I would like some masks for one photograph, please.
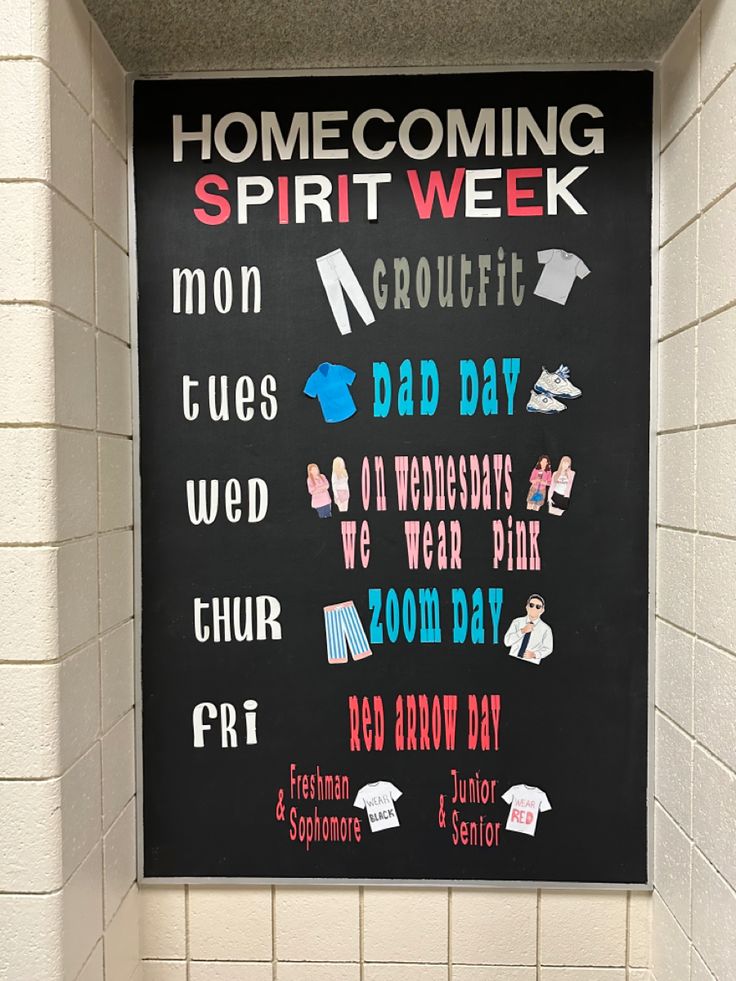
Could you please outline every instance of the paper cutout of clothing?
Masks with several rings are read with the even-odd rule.
[[[583,261],[577,255],[557,249],[538,251],[538,262],[545,264],[533,293],[540,297],[548,299],[561,305],[565,305],[576,278],[583,279],[591,272]]]
[[[366,810],[369,823],[372,832],[382,831],[386,829],[401,826],[393,803],[402,796],[402,792],[389,781],[378,781],[363,786],[358,792],[354,801],[354,806]]]
[[[342,603],[324,607],[324,614],[328,663],[333,664],[346,663],[348,659],[348,648],[353,660],[359,660],[372,654],[363,626],[353,600]]]
[[[346,335],[351,332],[349,317],[344,294],[348,296],[366,326],[375,322],[375,317],[364,292],[342,249],[337,249],[316,259],[317,267],[336,323],[341,334]]]
[[[310,398],[318,398],[324,419],[328,423],[336,423],[346,420],[356,413],[356,407],[349,389],[356,376],[353,370],[345,366],[326,362],[319,365],[317,369],[311,374],[306,383],[303,392]]]
[[[551,810],[551,806],[546,794],[538,788],[524,785],[514,785],[503,795],[502,799],[511,806],[506,825],[506,830],[534,836],[536,830],[539,813]]]

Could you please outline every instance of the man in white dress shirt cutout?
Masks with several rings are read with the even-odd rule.
[[[551,654],[553,649],[553,637],[551,628],[542,619],[545,609],[545,600],[538,594],[532,594],[528,599],[526,605],[526,615],[513,620],[504,637],[504,644],[510,648],[509,655],[537,664],[544,658]]]

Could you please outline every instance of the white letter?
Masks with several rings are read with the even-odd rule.
[[[556,137],[557,107],[551,106],[547,110],[547,131],[545,135],[527,107],[519,107],[517,118],[517,156],[527,155],[527,135],[531,134],[537,146],[544,155],[554,155],[556,151]]]
[[[176,267],[172,271],[173,313],[181,313],[181,285],[183,279],[186,285],[184,310],[186,314],[192,314],[194,309],[193,298],[195,280],[197,288],[197,312],[201,315],[206,312],[206,303],[204,274],[201,268],[191,270],[187,268],[183,269]]]
[[[239,506],[242,500],[240,482],[234,478],[230,478],[225,485],[225,510],[227,518],[231,523],[235,523],[239,521],[242,515],[242,511]]]
[[[403,120],[399,129],[399,144],[406,154],[414,159],[427,159],[436,153],[442,142],[443,129],[441,121],[435,112],[425,109],[417,109],[410,112]],[[432,133],[429,143],[423,150],[415,148],[411,142],[410,137],[411,128],[418,119],[422,119],[429,123]]]
[[[599,128],[588,128],[583,130],[584,135],[589,141],[583,144],[576,143],[573,139],[571,130],[574,119],[579,115],[587,115],[593,118],[602,118],[603,112],[593,105],[583,104],[571,108],[563,116],[560,123],[560,136],[565,147],[572,153],[578,155],[587,155],[591,153],[599,154],[604,152],[603,130]]]
[[[249,479],[248,484],[249,507],[248,508],[248,521],[251,523],[258,523],[265,517],[268,507],[268,487],[264,479],[258,477]]]
[[[294,192],[295,206],[295,223],[305,223],[305,205],[311,204],[317,207],[320,212],[322,222],[332,222],[330,205],[326,200],[332,192],[332,185],[328,178],[322,175],[296,175]],[[304,189],[309,183],[315,185],[320,189],[315,192],[308,192]]]
[[[182,128],[182,115],[173,115],[173,162],[182,162],[182,144],[187,141],[200,142],[201,146],[200,154],[202,160],[211,160],[211,115],[202,115],[202,130],[185,132]]]
[[[209,609],[210,604],[202,600],[198,597],[194,597],[194,630],[196,640],[203,643],[209,639],[210,633],[210,627],[202,624],[202,613]]]
[[[366,216],[367,220],[376,220],[378,217],[377,202],[377,184],[390,183],[392,179],[391,173],[360,173],[354,174],[352,179],[354,184],[366,186]]]
[[[193,421],[199,416],[199,406],[197,402],[192,402],[190,396],[190,390],[199,385],[198,381],[190,379],[190,376],[184,375],[182,379],[183,385],[183,410],[185,417],[188,421]]]
[[[479,190],[475,184],[479,180],[500,178],[502,173],[500,167],[491,169],[470,169],[465,171],[465,211],[466,217],[500,217],[502,209],[495,207],[480,207],[477,202],[483,200],[491,201],[493,197],[493,189]]]
[[[450,109],[447,113],[447,157],[456,157],[458,136],[465,156],[477,156],[480,148],[481,140],[485,135],[484,146],[484,155],[493,156],[495,152],[495,109],[485,108],[479,111],[478,117],[475,128],[471,137],[467,128],[462,109]]]
[[[192,720],[194,737],[193,744],[195,748],[202,748],[204,745],[204,732],[210,730],[211,726],[203,721],[204,712],[206,711],[209,719],[214,719],[217,715],[217,707],[212,703],[206,701],[195,706],[192,715]]]
[[[268,202],[273,196],[274,190],[272,182],[264,177],[241,177],[237,178],[238,194],[238,224],[248,223],[247,212],[249,204],[258,205]],[[262,191],[251,196],[248,192],[250,186],[260,187]]]
[[[214,300],[217,310],[222,314],[229,312],[232,306],[232,301],[233,291],[231,274],[228,268],[224,267],[219,267],[215,273],[213,285]],[[224,300],[223,297],[223,280],[224,282]]]
[[[382,109],[375,108],[367,110],[360,114],[354,123],[352,135],[354,145],[357,151],[367,159],[377,160],[387,157],[393,150],[396,145],[395,141],[387,141],[382,148],[375,150],[370,149],[365,142],[364,132],[366,125],[370,119],[375,118],[387,123],[393,123],[394,119],[389,113]]]
[[[226,160],[233,163],[243,162],[251,156],[257,141],[257,128],[252,118],[245,113],[233,112],[222,117],[216,126],[214,135],[215,145],[220,155]],[[245,141],[242,151],[231,151],[227,144],[226,133],[232,123],[241,123],[245,130]]]
[[[266,639],[266,627],[270,628],[271,635],[271,639],[278,640],[282,639],[282,633],[281,626],[277,621],[281,609],[279,601],[274,597],[266,595],[256,596],[256,619],[257,627],[256,640],[262,640]]]
[[[272,157],[272,141],[275,146],[280,159],[291,159],[298,138],[299,141],[299,159],[306,159],[308,155],[308,114],[303,112],[294,113],[288,135],[284,140],[275,112],[262,112],[261,120],[262,157],[264,161],[270,161]]]
[[[587,212],[567,189],[569,185],[586,171],[588,167],[575,167],[558,182],[557,177],[557,168],[550,168],[547,172],[547,193],[548,205],[547,214],[552,215],[557,215],[557,197],[563,199],[573,212],[580,215],[587,214]]]
[[[340,131],[338,127],[328,127],[323,124],[329,121],[345,121],[348,117],[347,111],[340,110],[313,112],[313,159],[348,158],[348,152],[347,148],[328,149],[324,147],[324,140],[334,139],[340,137]]]

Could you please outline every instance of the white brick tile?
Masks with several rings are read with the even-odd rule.
[[[64,544],[58,551],[58,639],[59,650],[62,654],[74,649],[87,641],[97,633],[98,604],[97,599],[98,586],[97,543],[94,537],[84,540]]]
[[[137,887],[133,886],[121,905],[105,933],[104,942],[105,981],[129,981],[139,964],[139,928]]]
[[[661,342],[658,348],[659,362],[658,373],[659,379],[658,430],[676,429],[694,425],[695,419],[695,348],[696,334],[694,329],[688,329]]]
[[[136,849],[135,800],[133,799],[125,808],[120,816],[105,834],[103,842],[103,867],[105,924],[109,924],[136,877]]]
[[[652,969],[657,981],[689,981],[689,939],[659,896],[655,891],[653,903]]]
[[[143,964],[143,981],[187,981],[187,964],[181,961],[145,961]]]
[[[55,0],[49,6],[49,19],[48,58],[56,71],[88,111],[91,107],[91,20],[81,0]]]
[[[736,536],[736,516],[730,496],[729,480],[724,479],[724,462],[736,457],[736,424],[700,430],[697,437],[697,525],[699,530],[719,534]]]
[[[693,619],[694,535],[684,532],[661,529],[657,532],[656,610],[657,615],[686,629],[692,629]]]
[[[657,519],[659,523],[684,528],[695,528],[695,436],[694,431],[662,434],[657,441],[658,466],[657,481]]]
[[[51,172],[50,162],[51,146],[49,136],[49,91],[51,74],[45,66],[36,61],[0,61],[0,104],[6,133],[13,136],[0,142],[0,179],[28,178],[49,181]]]
[[[577,967],[542,967],[540,977],[541,981],[626,981],[626,968],[603,968],[597,967],[593,968]]]
[[[366,964],[364,972],[364,981],[447,981],[447,967],[443,965],[403,964],[388,964]]]
[[[693,668],[694,640],[691,636],[661,621],[656,621],[656,705],[689,733],[693,731]]]
[[[190,981],[271,981],[273,974],[272,963],[251,963],[192,961],[190,967]],[[335,970],[340,971],[346,967],[345,981],[359,981],[352,973],[357,966],[353,966],[341,964],[337,967],[333,965],[318,966],[318,970],[326,970],[324,974],[319,974],[315,981],[336,981],[341,976],[333,974]],[[315,965],[293,965],[294,969],[302,969],[307,972],[302,976],[291,974],[293,981],[306,981],[315,977],[311,972]],[[278,981],[284,981],[284,971],[292,970],[289,965],[278,965]]]
[[[696,745],[694,757],[693,812],[693,832],[695,843],[708,860],[716,867],[732,888],[736,888],[736,836],[733,832],[734,816],[736,812],[736,775]]]
[[[92,158],[91,125],[88,115],[77,101],[55,76],[51,76],[50,93],[50,119],[51,181],[55,188],[89,216],[92,212]]]
[[[100,649],[102,696],[101,700],[102,710],[102,723],[103,731],[107,731],[133,706],[134,696],[134,630],[133,621],[129,621],[100,638]]]
[[[488,966],[452,965],[452,981],[537,981],[536,968],[530,967]]]
[[[666,145],[696,110],[699,96],[699,14],[688,21],[667,53],[661,65],[661,93],[662,99],[661,122],[661,136],[662,146]]]
[[[695,116],[662,154],[660,162],[660,240],[664,241],[670,238],[696,215],[698,210],[698,137],[699,117]]]
[[[352,888],[330,888],[316,889],[281,887],[276,892],[274,921],[275,927],[276,956],[278,960],[311,961],[340,961],[359,960],[360,953],[359,936],[359,890]]]
[[[93,328],[85,326],[59,313],[53,319],[54,382],[55,398],[55,421],[62,425],[80,428],[94,429],[96,418],[95,349],[95,337]]]
[[[50,310],[31,306],[0,306],[0,338],[3,348],[3,384],[0,388],[0,421],[18,423],[53,422],[55,417],[54,382],[54,338],[53,317]]]
[[[734,74],[715,92],[713,96],[703,107],[701,114],[701,148],[700,189],[701,207],[706,207],[730,187],[736,184],[736,156],[732,141],[724,138],[724,134],[732,134],[736,129],[736,74]]]
[[[125,162],[116,148],[99,127],[95,125],[93,131],[94,175],[94,212],[96,224],[111,236],[123,249],[127,249],[127,178]]]
[[[102,746],[102,762],[103,828],[107,830],[133,796],[135,787],[134,738],[134,720],[132,710],[103,737]]]
[[[192,887],[189,894],[190,955],[193,959],[248,960],[270,960],[272,948],[271,900],[271,889],[266,887],[246,887],[218,888]]]
[[[732,769],[736,769],[736,657],[716,649],[698,640],[695,646],[695,735],[709,750]]]
[[[140,888],[139,897],[141,912],[140,922],[141,928],[141,956],[145,958],[174,960],[184,958],[186,954],[185,888],[181,886],[144,886]]]
[[[63,661],[60,666],[60,703],[59,750],[62,769],[66,769],[86,751],[98,737],[100,729],[100,710],[99,706],[100,676],[97,643],[93,642]]]
[[[41,42],[45,29],[45,13],[36,0],[0,0],[0,57],[20,55],[30,55],[43,53]]]
[[[536,960],[536,919],[537,897],[535,892],[503,891],[482,892],[457,890],[453,893],[451,912],[451,944],[453,962],[474,964],[513,965],[535,964]]]
[[[11,543],[53,541],[56,537],[56,470],[57,448],[56,431],[49,429],[2,429],[0,433],[0,541]]]
[[[682,231],[661,249],[659,255],[659,336],[664,337],[695,321],[697,317],[697,253],[698,223],[694,222]]]
[[[629,964],[633,966],[640,966],[649,965],[650,959],[652,907],[652,894],[648,892],[632,892],[629,897]]]
[[[63,885],[62,872],[61,847],[62,833],[60,813],[60,788],[58,780],[32,781],[0,781],[0,826],[4,829],[0,841],[0,892],[50,892],[59,889]]]
[[[690,926],[691,846],[691,842],[659,804],[655,803],[654,822],[654,878],[659,893],[685,932],[689,934]]]
[[[0,660],[43,660],[58,657],[59,614],[56,590],[58,548],[0,548],[0,607],[3,611],[3,629],[0,633]]]
[[[99,529],[105,531],[130,526],[133,522],[132,453],[132,441],[123,437],[101,436],[98,440],[99,485]]]
[[[448,893],[444,890],[434,890],[410,889],[393,891],[367,887],[364,892],[364,960],[373,961],[444,963],[447,957],[448,929]]]
[[[63,903],[64,977],[74,978],[81,969],[96,945],[102,932],[102,875],[101,852],[98,845],[90,854],[66,884],[62,893]]]
[[[698,363],[697,367],[698,423],[712,423],[736,419],[736,385],[732,385],[732,347],[736,331],[736,308],[732,308],[698,325]]]
[[[688,834],[691,828],[691,800],[693,742],[658,712],[655,718],[655,757],[657,764],[655,771],[655,796]]]
[[[736,9],[733,3],[720,0],[704,0],[702,8],[702,35],[701,96],[704,100],[733,67],[736,63],[736,46],[733,41],[736,36]]]
[[[89,220],[58,195],[54,194],[51,200],[51,228],[53,293],[50,301],[88,323],[92,323],[94,308],[93,230]],[[43,299],[48,297],[42,296],[36,298]]]
[[[2,926],[3,941],[0,945],[0,978],[9,981],[20,979],[50,979],[63,977],[62,936],[63,926],[61,892],[44,895],[0,895],[0,922]]]
[[[650,970],[647,968],[633,968],[629,970],[628,981],[652,981],[652,976]]]
[[[0,184],[0,213],[4,216],[0,226],[0,253],[4,257],[0,267],[0,300],[39,300],[51,302],[52,294],[51,253],[48,232],[51,219],[52,193],[47,187],[39,184]]]
[[[696,849],[693,856],[693,925],[692,940],[707,966],[719,980],[736,977],[736,894],[725,882],[713,866],[706,861]]]
[[[96,510],[97,496],[97,448],[94,433],[63,429],[57,432],[57,520],[56,537],[61,540],[84,537],[95,532],[97,524]]]
[[[690,981],[716,981],[712,973],[710,972],[695,948],[691,948],[691,976]]]
[[[322,964],[278,963],[278,975],[279,981],[360,981],[360,966],[356,964]],[[254,980],[260,981],[259,975],[255,975]],[[222,981],[230,981],[226,976]]]
[[[99,538],[100,614],[100,630],[106,630],[132,616],[133,610],[133,553],[131,532],[123,531],[105,534]]]
[[[128,263],[127,254],[115,243],[103,233],[95,231],[96,253],[97,325],[102,330],[127,342],[130,336],[129,320]]]
[[[104,981],[103,943],[101,939],[94,949],[83,968],[76,981]]]
[[[720,646],[736,647],[736,607],[732,602],[733,582],[733,571],[736,566],[736,542],[700,536],[696,540],[695,555],[695,631],[701,636]]]
[[[701,218],[698,249],[699,255],[699,287],[698,300],[700,316],[705,317],[714,311],[736,300],[736,265],[732,259],[736,246],[736,191],[732,191],[710,208]]]
[[[97,27],[93,25],[92,38],[93,62],[93,110],[95,120],[124,156],[127,152],[125,73],[104,37]]]
[[[100,835],[101,791],[101,766],[99,745],[95,744],[90,751],[65,773],[61,781],[62,860],[64,879],[69,877],[91,851]]]
[[[540,962],[545,965],[593,966],[624,966],[626,957],[626,934],[627,898],[625,893],[563,892],[543,891],[541,895],[540,938]],[[579,924],[585,922],[585,931],[579,930]]]
[[[0,689],[3,693],[0,703],[0,730],[2,737],[0,744],[0,778],[48,778],[59,773],[59,665],[34,664],[30,665],[0,664]]]
[[[131,375],[130,350],[125,344],[99,331],[97,338],[98,380],[98,428],[106,432],[130,435],[132,431],[131,404]]]

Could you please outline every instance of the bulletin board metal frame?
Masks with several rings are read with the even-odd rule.
[[[654,756],[655,613],[656,553],[658,340],[659,284],[658,264],[660,169],[660,76],[655,62],[532,65],[368,67],[200,71],[126,75],[127,126],[128,267],[133,419],[133,513],[135,744],[137,881],[149,886],[183,885],[222,886],[254,885],[422,888],[499,889],[524,891],[543,888],[564,891],[652,891],[653,885]],[[139,81],[207,80],[412,75],[440,75],[572,72],[624,72],[643,71],[652,72],[651,227],[650,363],[648,513],[648,650],[647,731],[647,881],[634,883],[542,880],[436,879],[232,876],[145,876],[144,871],[143,764],[142,689],[142,596],[139,355],[138,330],[138,268],[134,154],[134,84]]]

